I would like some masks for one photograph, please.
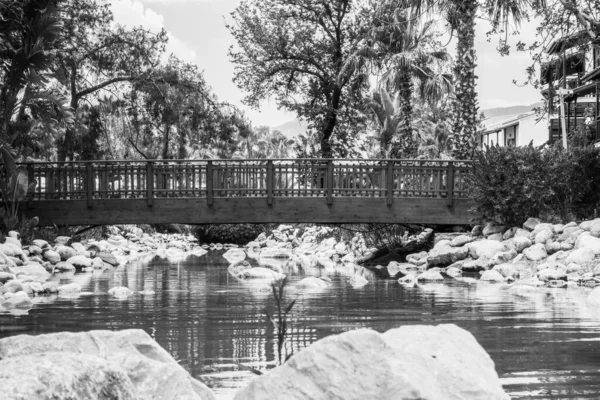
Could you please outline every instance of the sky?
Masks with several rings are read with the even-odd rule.
[[[265,101],[258,110],[248,108],[242,104],[243,93],[232,81],[235,66],[229,61],[227,53],[229,48],[235,41],[225,26],[231,19],[230,14],[241,0],[112,0],[111,7],[117,22],[129,26],[143,26],[152,30],[165,29],[169,35],[168,54],[173,53],[185,61],[197,64],[204,74],[206,80],[220,100],[228,102],[242,108],[255,126],[264,125],[274,127],[294,119],[295,115],[278,109],[274,101]],[[496,50],[497,40],[493,38],[489,43],[485,34],[490,28],[484,20],[478,20],[476,36],[477,66],[479,103],[481,109],[532,104],[541,100],[540,92],[530,86],[520,87],[513,84],[513,80],[524,81],[526,77],[525,69],[532,63],[527,53],[513,53],[508,57],[501,57]],[[520,28],[520,38],[533,40],[535,27],[529,25]],[[451,42],[448,49],[451,54],[455,54],[455,43]],[[511,40],[516,40],[519,36],[513,36]]]

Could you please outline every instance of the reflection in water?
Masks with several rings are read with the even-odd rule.
[[[323,290],[303,291],[290,288],[289,295],[299,297],[291,316],[288,350],[295,353],[322,337],[356,328],[367,327],[383,331],[405,324],[427,324],[454,323],[470,331],[488,352],[494,361],[507,391],[515,398],[600,398],[600,315],[590,315],[585,305],[585,289],[553,289],[514,293],[497,285],[460,283],[423,285],[415,288],[400,287],[397,282],[373,279],[363,288],[353,289],[348,281],[357,271],[352,267],[337,266],[325,269],[279,262],[276,267],[289,274],[292,285],[306,276],[330,276],[333,286]],[[75,281],[83,286],[84,293],[76,299],[57,298],[51,302],[39,301],[26,316],[0,315],[0,336],[98,329],[143,328],[196,377],[213,387],[219,398],[230,398],[237,388],[253,378],[252,373],[240,368],[240,364],[263,370],[274,367],[277,352],[275,330],[265,319],[264,308],[274,306],[269,285],[264,282],[241,282],[227,274],[227,262],[216,251],[199,258],[192,258],[174,265],[156,258],[150,265],[134,264],[105,272],[99,276],[89,273],[55,277],[62,284]],[[124,301],[108,297],[108,290],[115,286],[125,286],[134,291],[155,291],[150,295],[136,294]]]

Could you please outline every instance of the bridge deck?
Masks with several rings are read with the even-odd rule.
[[[27,216],[38,215],[42,224],[67,224],[76,225],[130,223],[239,223],[304,222],[339,223],[382,222],[445,224],[467,224],[469,219],[466,185],[471,165],[466,161],[412,160],[348,160],[290,159],[286,160],[180,160],[102,161],[25,164],[30,180],[36,179],[38,183],[35,193],[20,209]]]

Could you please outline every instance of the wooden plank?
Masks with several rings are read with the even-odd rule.
[[[146,203],[148,207],[152,207],[154,199],[154,166],[152,161],[146,163]]]
[[[86,190],[86,195],[87,205],[88,207],[92,207],[93,194],[94,188],[94,183],[93,166],[91,162],[90,162],[86,164],[86,184],[85,182]]]
[[[390,205],[393,203],[393,191],[394,177],[393,175],[394,161],[390,160],[387,164],[387,185],[386,190],[387,188],[387,204]]]
[[[328,206],[333,204],[333,182],[334,178],[333,167],[333,162],[334,161],[330,160],[327,163],[327,175],[326,179],[327,191],[326,197]]]
[[[393,205],[388,205],[385,198],[336,197],[334,206],[328,205],[325,198],[291,198],[281,197],[271,205],[267,205],[263,198],[233,198],[215,198],[211,207],[203,199],[191,198],[156,198],[152,207],[148,207],[145,199],[94,199],[92,209],[88,208],[86,200],[51,200],[33,201],[35,209],[28,210],[25,204],[20,210],[28,217],[39,216],[42,225],[96,225],[113,224],[117,221],[123,224],[159,223],[210,224],[219,223],[411,223],[445,225],[457,225],[470,223],[468,210],[472,205],[468,199],[454,199],[454,207],[447,207],[446,199],[418,198],[394,199]]]
[[[267,161],[267,170],[266,174],[267,182],[267,205],[271,206],[273,203],[273,197],[274,175],[274,169],[273,162],[274,161],[271,160]]]
[[[448,207],[452,207],[454,202],[454,165],[452,161],[451,160],[448,164],[447,183],[447,190],[448,194],[447,199],[447,203]]]

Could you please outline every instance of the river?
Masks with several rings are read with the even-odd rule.
[[[304,270],[300,268],[289,274],[290,287],[307,274],[326,274],[332,279],[332,287],[320,291],[298,292],[290,288],[288,298],[298,298],[291,315],[287,350],[296,352],[323,337],[353,329],[366,327],[381,331],[407,324],[430,324],[453,323],[471,332],[493,359],[506,391],[514,398],[531,399],[600,398],[600,317],[589,312],[585,305],[586,290],[577,288],[541,290],[524,296],[516,296],[493,284],[467,284],[456,282],[422,285],[415,288],[403,288],[394,280],[374,280],[360,290],[351,287],[347,270]],[[208,384],[220,399],[231,399],[236,390],[255,376],[239,365],[265,370],[274,367],[277,350],[273,327],[266,320],[264,309],[272,310],[275,305],[268,284],[240,282],[227,274],[228,262],[221,256],[222,252],[213,251],[199,258],[192,257],[180,262],[155,259],[149,263],[134,262],[114,270],[57,277],[62,283],[79,282],[85,293],[76,299],[42,298],[27,315],[0,314],[0,337],[21,334],[38,334],[65,331],[75,332],[96,329],[144,329],[194,376]],[[113,286],[126,286],[135,291],[152,290],[154,294],[147,295],[135,294],[126,300],[116,300],[106,293]]]

